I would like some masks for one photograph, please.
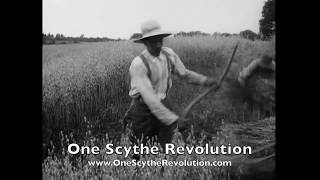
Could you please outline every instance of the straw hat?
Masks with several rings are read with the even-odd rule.
[[[144,22],[141,27],[141,29],[142,37],[140,38],[134,39],[133,42],[138,43],[142,43],[141,39],[142,40],[149,37],[156,36],[161,36],[165,37],[170,35],[173,33],[167,32],[162,30],[160,25],[158,21],[154,20],[150,20],[145,22]]]

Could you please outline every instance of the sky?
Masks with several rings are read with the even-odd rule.
[[[215,32],[239,33],[241,31],[248,29],[258,34],[259,30],[259,21],[262,16],[262,9],[265,0],[43,0],[42,17],[43,25],[42,29],[43,33],[49,33],[54,34],[61,33],[65,36],[79,37],[82,33],[86,37],[101,37],[129,39],[132,34],[141,32],[140,26],[144,21],[151,20],[157,20],[161,25],[163,30],[170,31],[174,33],[194,31],[199,31],[211,34]]]

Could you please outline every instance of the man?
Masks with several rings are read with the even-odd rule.
[[[274,78],[275,72],[275,65],[274,61],[272,57],[268,55],[263,55],[262,57],[254,60],[246,67],[239,73],[238,80],[240,86],[246,89],[248,94],[245,100],[252,103],[249,104],[257,106],[262,114],[262,117],[268,116],[273,112],[275,112],[275,76]]]
[[[131,81],[130,83],[131,87],[129,93],[130,96],[133,100],[130,107],[125,116],[124,120],[125,124],[130,122],[133,135],[130,140],[135,144],[142,139],[141,143],[145,144],[149,141],[154,142],[156,139],[164,149],[165,144],[171,142],[174,131],[177,127],[177,123],[179,116],[173,112],[168,103],[167,95],[172,85],[171,75],[176,75],[181,78],[188,80],[188,82],[208,87],[216,83],[216,80],[186,69],[179,57],[173,50],[167,47],[162,47],[164,38],[172,34],[171,33],[162,31],[158,22],[153,20],[143,23],[141,27],[142,37],[134,40],[135,43],[143,43],[146,48],[139,56],[135,57],[130,66],[129,70]]]
[[[238,78],[238,82],[239,82],[241,86],[245,86],[247,81],[254,75],[267,76],[268,76],[274,72],[275,72],[275,64],[271,56],[268,55],[264,55],[260,58],[254,59],[251,63],[240,72]]]

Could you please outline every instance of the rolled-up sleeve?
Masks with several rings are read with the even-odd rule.
[[[188,83],[196,84],[201,85],[203,85],[206,80],[207,80],[207,76],[201,74],[193,71],[186,68],[177,54],[176,54],[172,51],[171,53],[172,57],[172,61],[174,65],[174,74],[175,74],[182,79],[186,79]]]
[[[164,124],[169,125],[176,121],[178,118],[178,116],[163,105],[160,100],[156,95],[154,91],[151,83],[147,75],[147,70],[142,61],[140,58],[136,58],[132,63],[130,67],[129,71],[131,78],[131,84],[135,86],[135,87],[142,97],[144,101],[151,111],[158,119],[164,123]]]
[[[259,59],[256,59],[254,60],[246,67],[239,73],[239,78],[240,78],[244,80],[246,80],[250,75],[253,71],[254,69],[258,67],[260,62],[259,63]]]

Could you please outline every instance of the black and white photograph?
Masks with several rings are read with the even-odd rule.
[[[165,180],[169,179],[212,180],[276,180],[276,33],[275,0],[80,0],[42,0],[42,179],[47,180],[57,179],[92,180]]]

